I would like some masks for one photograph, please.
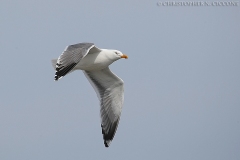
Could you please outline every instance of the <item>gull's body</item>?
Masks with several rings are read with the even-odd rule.
[[[82,70],[92,86],[96,92],[99,99],[101,108],[100,112],[101,116],[101,124],[103,137],[105,146],[108,147],[114,136],[119,122],[122,109],[123,101],[124,97],[123,80],[118,77],[109,70],[108,66],[118,59],[123,58],[127,58],[127,56],[116,50],[100,49],[96,47],[93,43],[81,43],[77,44],[68,46],[58,59],[52,60],[53,67],[56,69],[55,80],[57,80],[61,78],[67,74],[75,70]]]
[[[87,54],[75,67],[74,69],[77,69],[90,71],[99,70],[103,69],[107,67],[112,63],[114,62],[108,59],[111,59],[107,57],[109,51],[105,49],[100,49],[102,50],[91,54]]]

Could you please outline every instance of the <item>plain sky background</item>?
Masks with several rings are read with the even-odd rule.
[[[153,0],[139,1],[87,1],[58,1],[2,0],[0,6],[0,152],[0,160],[64,160],[69,159],[108,160],[113,159],[117,160],[130,159],[144,160],[149,159],[170,160],[240,160],[240,154],[240,6],[217,7],[213,6],[197,6],[161,7],[156,5],[158,1]],[[51,65],[51,59],[57,58],[68,45],[80,42],[93,42],[98,48],[118,49],[129,56],[129,60],[119,60],[110,66],[111,70],[125,81],[125,101],[120,123],[114,139],[109,148],[105,148],[103,143],[100,124],[99,109],[99,102],[93,89],[81,71],[76,71],[68,75],[57,82],[54,81],[54,71]]]

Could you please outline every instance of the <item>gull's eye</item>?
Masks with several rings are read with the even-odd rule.
[[[118,53],[116,52],[114,53],[118,55]]]

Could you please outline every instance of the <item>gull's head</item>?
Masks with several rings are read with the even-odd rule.
[[[110,52],[111,56],[111,59],[115,60],[119,60],[119,59],[123,58],[127,59],[129,57],[127,55],[122,53],[121,51],[115,50],[110,50],[111,54]]]

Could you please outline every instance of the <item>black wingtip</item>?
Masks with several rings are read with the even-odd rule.
[[[104,143],[104,144],[107,149],[109,146],[105,140]]]
[[[109,147],[111,142],[113,139],[115,135],[117,128],[119,120],[115,122],[114,122],[111,126],[107,134],[103,129],[103,125],[101,124],[102,131],[104,143],[105,147]]]
[[[59,75],[55,74],[54,81],[58,81],[62,76],[57,76]]]
[[[106,134],[103,129],[103,125],[101,124],[102,131],[104,143],[105,147],[108,148],[109,146],[109,142],[107,141],[111,141],[111,137],[110,139],[109,135]]]
[[[55,77],[55,81],[56,81],[67,74],[68,73],[75,67],[77,63],[73,63],[70,65],[65,67],[58,63],[56,65],[56,71],[54,79]]]

